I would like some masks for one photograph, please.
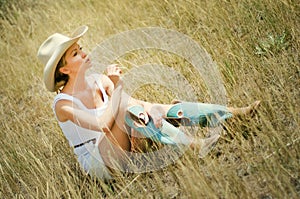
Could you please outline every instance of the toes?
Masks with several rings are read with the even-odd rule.
[[[251,109],[254,110],[258,108],[261,102],[262,101],[258,100],[256,101],[252,104]]]
[[[252,117],[254,113],[255,113],[261,102],[262,101],[259,100],[255,101],[250,107],[250,111],[249,113]]]
[[[261,102],[262,101],[258,100],[254,102],[255,104],[254,108],[257,109],[259,106]]]

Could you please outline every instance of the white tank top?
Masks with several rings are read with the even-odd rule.
[[[88,112],[93,115],[99,117],[103,114],[106,109],[108,105],[108,96],[105,91],[101,83],[101,75],[92,75],[95,80],[96,84],[99,88],[102,93],[103,99],[104,99],[104,103],[101,107],[93,109],[89,109],[77,98],[67,94],[61,93],[57,94],[55,98],[54,99],[53,106],[53,110],[59,125],[62,129],[63,133],[69,142],[69,145],[72,147],[92,139],[97,138],[95,139],[100,140],[103,138],[104,134],[103,132],[96,131],[84,128],[81,127],[69,120],[65,122],[60,122],[57,117],[55,111],[55,107],[56,103],[60,100],[67,100],[71,101],[76,104],[79,108]]]

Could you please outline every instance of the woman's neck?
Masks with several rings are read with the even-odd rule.
[[[68,81],[67,83],[62,90],[63,93],[71,94],[72,95],[76,95],[81,93],[85,91],[89,88],[87,80],[86,81],[85,76],[77,76],[76,78],[72,78],[72,76],[70,76]]]

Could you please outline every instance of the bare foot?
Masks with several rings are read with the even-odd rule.
[[[259,106],[261,102],[262,101],[258,100],[256,101],[250,105],[246,107],[240,108],[228,108],[233,114],[235,116],[249,115],[254,113],[257,109]]]

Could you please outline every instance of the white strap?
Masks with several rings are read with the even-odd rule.
[[[68,100],[74,103],[81,108],[86,109],[86,108],[80,100],[70,95],[64,93],[60,93],[56,95],[54,99],[53,106],[54,111],[55,109],[55,107],[56,103],[60,100]]]

